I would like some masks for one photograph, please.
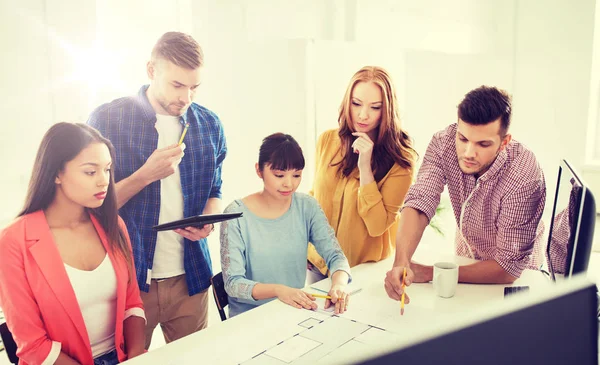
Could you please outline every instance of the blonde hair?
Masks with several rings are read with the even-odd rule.
[[[339,135],[342,142],[342,150],[343,160],[335,165],[340,165],[340,171],[348,177],[357,165],[358,156],[351,151],[351,146],[355,137],[351,135],[355,131],[351,116],[351,100],[355,86],[360,82],[370,82],[378,86],[382,93],[382,108],[381,121],[378,127],[377,137],[374,143],[372,166],[377,181],[381,180],[392,166],[394,162],[405,168],[412,168],[417,157],[417,153],[412,146],[412,141],[408,134],[401,128],[396,92],[395,88],[390,76],[386,70],[377,66],[365,66],[355,73],[350,81],[339,109],[338,121],[339,125]]]
[[[202,49],[199,44],[195,41],[193,37],[187,34],[179,32],[167,32],[161,36],[153,48],[151,55],[151,60],[154,62],[159,59],[167,60],[180,67],[194,70],[202,66],[204,61],[204,57]]]

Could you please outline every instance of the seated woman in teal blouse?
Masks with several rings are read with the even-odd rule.
[[[305,161],[300,147],[294,138],[287,134],[277,133],[265,138],[260,148],[259,160],[255,167],[257,174],[264,182],[263,190],[233,202],[225,209],[225,213],[244,212],[241,218],[221,223],[221,262],[225,288],[229,297],[229,313],[230,317],[254,308],[276,298],[295,308],[316,309],[315,297],[301,290],[305,286],[307,248],[310,241],[326,261],[331,273],[332,285],[328,295],[332,298],[326,301],[325,308],[335,305],[335,314],[341,314],[346,310],[348,302],[346,287],[350,279],[350,268],[347,260],[326,217],[315,199],[306,194],[295,192],[301,181]]]

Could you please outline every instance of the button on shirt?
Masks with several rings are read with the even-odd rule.
[[[472,175],[463,173],[459,166],[455,144],[457,124],[453,124],[434,135],[428,147],[414,185],[409,189],[403,208],[409,207],[421,211],[430,219],[434,216],[443,188],[447,186],[457,225],[456,244],[456,254],[480,260],[494,260],[506,271],[514,277],[519,277],[524,269],[539,269],[543,227],[540,221],[544,207],[546,191],[543,173],[533,153],[520,143],[513,139],[499,154],[487,171],[477,179]]]
[[[209,198],[221,198],[221,169],[227,150],[223,127],[218,117],[211,111],[193,102],[180,119],[180,124],[190,123],[184,142],[186,146],[185,154],[179,166],[182,192],[184,201],[183,215],[187,217],[201,214]],[[120,98],[99,107],[91,113],[88,124],[99,130],[101,134],[112,142],[116,150],[115,167],[115,181],[119,181],[131,175],[143,165],[158,146],[158,133],[155,127],[156,115],[146,95],[148,84],[141,88],[136,96]],[[151,272],[158,234],[151,228],[158,224],[161,204],[160,181],[155,181],[144,188],[127,202],[119,211],[127,226],[133,248],[136,272],[140,290],[148,292]],[[184,265],[189,295],[194,295],[208,288],[212,274],[212,265],[206,239],[191,241],[184,239]]]

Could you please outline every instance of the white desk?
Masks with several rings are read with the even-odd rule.
[[[368,327],[359,327],[364,324],[384,329],[385,333],[374,328],[369,332],[372,336],[363,335],[359,343],[345,339],[335,351],[353,352],[386,341],[393,341],[400,345],[421,332],[430,332],[442,323],[452,321],[458,314],[467,313],[474,308],[503,300],[503,285],[481,285],[459,284],[455,297],[446,299],[435,296],[431,283],[412,285],[406,289],[411,298],[411,303],[405,306],[405,315],[401,317],[399,303],[388,298],[383,287],[385,273],[391,268],[392,258],[378,263],[362,264],[352,269],[353,285],[361,287],[361,291],[351,296],[348,311],[338,318],[324,313],[296,309],[276,300],[204,330],[176,341],[126,362],[127,365],[155,364],[233,364],[244,363],[268,349],[272,350],[283,341],[295,339],[295,335],[307,330],[301,323],[309,318],[315,318],[323,324],[341,326],[335,337],[354,336],[348,333],[355,331],[361,333]],[[532,291],[541,290],[550,283],[541,272],[527,271],[513,285],[529,285]],[[328,363],[327,357],[322,357],[323,353],[333,353],[325,347],[335,345],[319,346],[322,355],[315,354],[308,362],[310,356],[300,363]],[[438,255],[436,261],[454,261],[460,264],[468,263],[473,260],[451,256]],[[434,254],[421,251],[414,258],[425,264],[432,264],[431,258]],[[263,355],[247,364],[282,364]]]

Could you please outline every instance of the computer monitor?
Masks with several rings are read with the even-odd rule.
[[[433,333],[414,339],[413,343],[396,350],[392,346],[376,349],[349,363],[366,365],[385,364],[442,364],[446,365],[483,364],[490,365],[523,364],[534,365],[563,364],[592,365],[598,364],[598,321],[596,317],[597,302],[595,285],[580,277],[564,281],[545,292],[538,292],[532,296],[516,297],[498,307],[482,307],[466,316],[459,318],[460,323],[442,325]]]
[[[553,280],[556,280],[556,274],[564,274],[565,278],[587,270],[592,247],[596,216],[595,200],[591,191],[567,160],[562,160],[559,167],[556,190],[555,191],[549,230],[547,249],[547,261],[550,274]]]

